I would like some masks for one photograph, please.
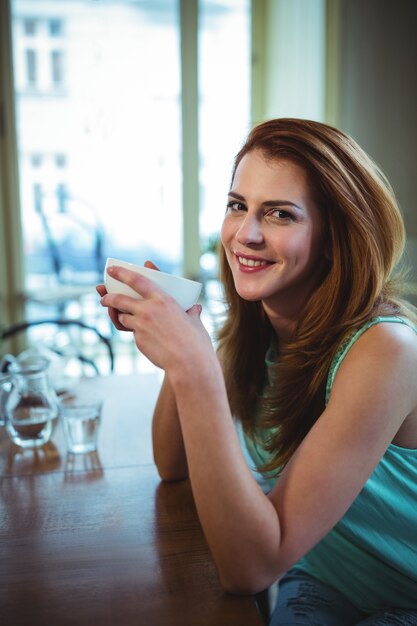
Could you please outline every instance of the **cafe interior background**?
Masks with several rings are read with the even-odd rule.
[[[163,270],[203,281],[204,322],[213,335],[223,313],[222,296],[217,279],[216,247],[234,157],[251,125],[269,118],[283,116],[309,118],[333,124],[354,136],[382,167],[393,184],[405,218],[407,233],[407,263],[411,266],[410,282],[417,283],[417,37],[417,2],[411,0],[127,0],[1,0],[0,5],[0,333],[17,322],[51,319],[82,320],[110,338],[116,356],[115,372],[145,371],[153,366],[137,353],[130,334],[114,332],[99,304],[94,285],[101,281],[107,255],[141,264],[149,258]],[[21,350],[27,341],[59,344],[64,352],[77,342],[77,329],[48,330],[45,324],[31,329],[28,336],[0,342],[0,355]],[[93,360],[104,358],[94,340],[84,340]]]

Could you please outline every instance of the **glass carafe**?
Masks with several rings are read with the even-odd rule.
[[[5,425],[6,409],[7,404],[12,388],[12,384],[11,375],[4,373],[0,373],[0,425]]]
[[[48,442],[51,436],[53,428],[53,420],[58,416],[58,401],[54,390],[48,381],[47,372],[49,364],[48,359],[41,357],[17,360],[11,364],[8,370],[12,380],[12,389],[6,402],[5,419],[5,427],[10,437],[15,444],[24,448],[32,448],[41,446]]]

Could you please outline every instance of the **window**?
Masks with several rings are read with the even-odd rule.
[[[36,34],[36,30],[37,22],[35,19],[28,18],[23,20],[23,28],[24,34],[28,36],[32,36]]]
[[[37,168],[41,167],[43,162],[43,158],[42,154],[36,153],[34,153],[30,155],[30,161],[33,168]]]
[[[59,19],[52,19],[48,21],[49,35],[52,37],[57,37],[61,35],[62,35],[63,28],[62,21]]]
[[[35,212],[39,214],[41,213],[42,191],[42,185],[37,182],[33,184],[33,200]]]
[[[35,86],[37,82],[37,60],[36,51],[32,49],[26,49],[26,81],[29,86]]]
[[[67,158],[65,154],[60,154],[62,153],[58,154],[55,154],[54,158],[56,167],[61,168],[62,168],[66,167],[67,163]]]
[[[54,86],[60,86],[63,82],[63,55],[62,51],[58,50],[51,50],[51,74],[52,82]]]
[[[65,183],[58,183],[56,188],[57,208],[58,213],[67,213],[67,206],[68,192],[67,187]]]
[[[30,94],[20,96],[18,102],[19,153],[24,154],[33,144],[44,154],[53,152],[42,168],[42,191],[49,197],[54,195],[62,210],[64,199],[57,182],[57,169],[65,169],[65,188],[68,195],[96,214],[104,233],[105,247],[102,253],[143,262],[150,256],[163,270],[180,271],[182,242],[181,237],[180,115],[179,103],[180,87],[178,5],[177,0],[165,0],[155,3],[127,0],[110,0],[104,3],[61,1],[60,6],[61,18],[48,18],[50,3],[39,0],[36,4],[39,14],[38,50],[44,64],[48,53],[50,60],[50,82],[55,88],[63,84],[65,67],[63,49],[50,48],[52,37],[59,36],[66,56],[65,96],[56,101],[48,90],[46,66],[42,65],[42,99],[37,98],[35,110]],[[44,230],[33,205],[33,196],[24,190],[31,185],[31,174],[22,166],[20,174],[26,267],[26,284],[28,288],[50,285],[50,277],[34,270],[49,264],[31,264],[31,255],[48,254]],[[25,2],[15,0],[12,4],[16,12],[16,20],[24,12]],[[31,80],[35,80],[34,58],[31,54]],[[15,39],[14,48],[17,55],[20,43]]]

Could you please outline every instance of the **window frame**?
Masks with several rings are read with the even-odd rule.
[[[0,324],[8,325],[20,319],[24,319],[24,275],[22,230],[20,206],[18,160],[13,77],[13,65],[10,4],[7,0],[0,3],[0,182]]]

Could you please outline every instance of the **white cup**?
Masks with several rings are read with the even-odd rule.
[[[191,308],[197,301],[201,292],[202,284],[196,281],[177,276],[117,259],[113,258],[108,258],[106,262],[104,273],[104,281],[107,292],[110,293],[127,295],[137,299],[142,299],[142,297],[130,287],[108,275],[107,268],[111,266],[119,266],[136,272],[146,277],[175,299],[178,303],[185,311]]]

